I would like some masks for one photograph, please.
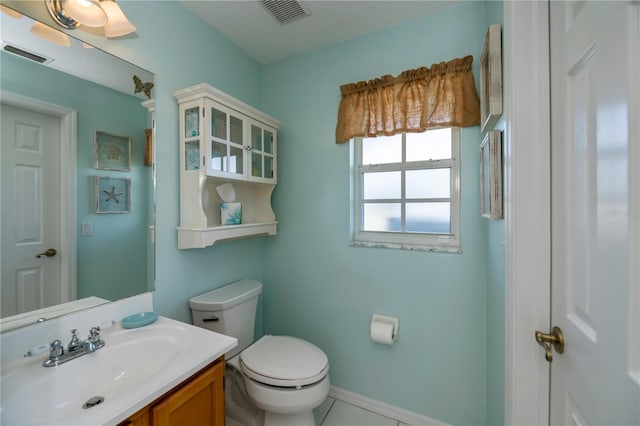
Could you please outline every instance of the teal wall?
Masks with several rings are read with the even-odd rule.
[[[146,292],[147,274],[147,238],[148,216],[147,195],[150,190],[151,168],[143,166],[143,157],[145,141],[144,129],[146,125],[148,112],[140,103],[139,99],[40,65],[3,52],[1,58],[2,89],[77,110],[77,221],[93,223],[93,236],[81,238],[78,226],[77,251],[77,271],[78,297],[96,296],[111,300]],[[127,135],[131,137],[132,152],[130,172],[99,170],[94,169],[94,130],[99,130],[119,135]],[[94,180],[95,176],[125,177],[131,179],[131,212],[127,214],[106,214],[98,215],[94,213]]]
[[[504,369],[505,341],[505,285],[504,262],[504,249],[505,225],[504,220],[485,220],[487,238],[486,242],[487,264],[487,391],[487,425],[504,425],[504,387],[505,373]],[[486,26],[493,24],[500,24],[503,28],[503,1],[487,1],[486,6]],[[503,118],[495,125],[495,130],[505,130],[505,122]]]
[[[178,1],[164,1],[152,2],[133,1],[120,3],[127,16],[137,27],[136,35],[117,40],[91,39],[95,44],[156,73],[157,84],[154,88],[156,103],[157,218],[156,227],[156,288],[154,302],[158,313],[186,322],[192,322],[188,302],[189,298],[244,277],[263,281],[263,239],[259,238],[220,243],[206,249],[190,250],[177,250],[177,228],[179,221],[179,171],[178,106],[172,92],[199,83],[205,82],[259,108],[261,67],[236,46],[206,24]],[[259,312],[256,332],[261,333],[262,321]]]
[[[266,66],[263,75],[263,109],[285,122],[279,133],[279,182],[272,199],[280,225],[277,237],[265,240],[264,263],[265,294],[264,303],[265,331],[299,336],[317,344],[327,353],[331,364],[331,382],[336,386],[453,424],[485,424],[487,411],[486,276],[486,226],[479,214],[478,153],[481,136],[478,126],[462,130],[462,254],[433,253],[349,246],[349,195],[350,169],[348,144],[336,145],[334,135],[341,84],[360,81],[473,54],[475,75],[486,29],[484,2],[474,2],[355,39],[303,54]],[[369,339],[369,325],[372,312],[398,316],[400,320],[400,340],[392,347],[374,343]]]

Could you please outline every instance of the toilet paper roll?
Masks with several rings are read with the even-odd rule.
[[[373,321],[370,326],[370,336],[372,341],[385,344],[392,345],[394,342],[393,336],[394,326],[393,324],[381,322]]]

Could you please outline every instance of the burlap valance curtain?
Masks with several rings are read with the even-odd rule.
[[[466,56],[437,64],[403,72],[397,77],[386,75],[377,79],[348,84],[341,86],[342,98],[339,107],[336,131],[336,143],[344,143],[355,137],[371,137],[381,135],[391,135],[403,132],[422,132],[429,128],[439,126],[469,127],[480,124],[480,106],[471,69],[473,56]]]

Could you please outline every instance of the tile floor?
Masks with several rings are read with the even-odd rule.
[[[398,421],[355,406],[333,398],[328,397],[323,404],[314,410],[315,421],[318,426],[402,426],[407,424]],[[227,418],[227,426],[243,426],[231,419]]]
[[[314,410],[314,414],[317,425],[322,426],[400,426],[406,424],[391,418],[383,416],[378,414],[329,397],[323,404]]]

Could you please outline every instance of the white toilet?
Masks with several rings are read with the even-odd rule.
[[[253,343],[255,319],[258,298],[263,284],[249,280],[242,280],[190,299],[194,325],[237,338],[239,345],[226,354],[225,390],[226,394],[226,415],[240,424],[247,426],[315,426],[313,409],[321,404],[328,395],[330,385],[328,373],[329,365],[326,354],[315,345],[298,338],[287,336],[264,336]]]

